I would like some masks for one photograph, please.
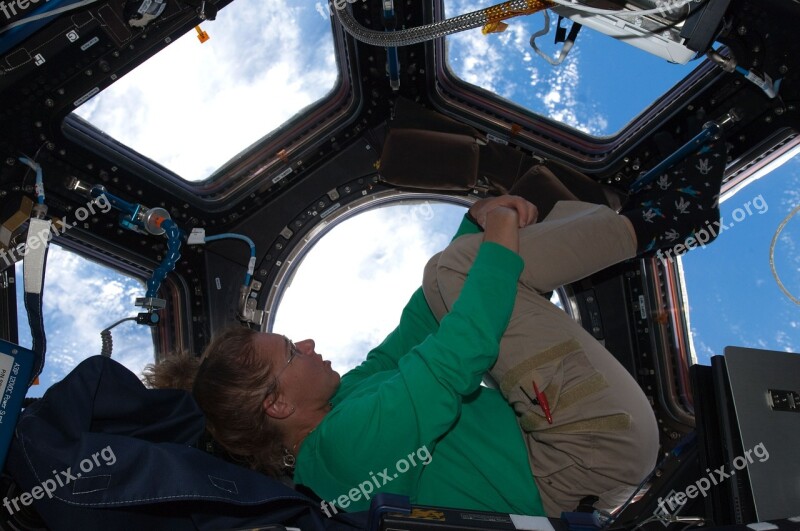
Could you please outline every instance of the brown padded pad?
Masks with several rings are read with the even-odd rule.
[[[479,149],[475,138],[466,135],[416,129],[391,129],[387,135],[382,152],[379,171],[383,180],[392,185],[409,188],[460,191],[467,191],[473,189],[477,182]]]

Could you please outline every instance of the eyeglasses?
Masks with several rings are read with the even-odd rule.
[[[295,357],[301,354],[299,349],[292,341],[287,338],[285,338],[288,354],[286,363],[276,374],[272,383],[268,387],[264,395],[264,399],[265,399],[274,392],[277,388],[278,381],[282,374],[291,364]]]
[[[280,376],[288,367],[291,364],[295,357],[301,354],[299,349],[290,339],[286,338],[287,347],[288,351],[288,357],[286,365],[279,371],[275,378],[277,380]]]

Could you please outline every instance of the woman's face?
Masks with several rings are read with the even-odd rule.
[[[340,376],[331,366],[331,362],[324,360],[322,356],[315,351],[315,344],[313,340],[307,339],[294,343],[284,336],[270,333],[261,333],[256,338],[256,347],[262,354],[271,358],[274,367],[273,374],[277,377],[280,393],[286,401],[297,407],[324,407],[334,395],[340,383]]]

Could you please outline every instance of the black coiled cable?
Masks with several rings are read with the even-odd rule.
[[[101,355],[110,358],[112,353],[113,345],[113,341],[111,331],[111,329],[115,327],[123,322],[131,320],[136,320],[136,317],[129,317],[120,320],[116,322],[110,326],[100,332],[101,338]]]

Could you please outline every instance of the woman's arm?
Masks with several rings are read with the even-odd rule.
[[[343,376],[339,392],[333,402],[338,402],[367,377],[378,372],[397,368],[398,361],[414,347],[422,342],[428,335],[437,331],[439,325],[429,308],[420,288],[414,293],[402,312],[399,324],[384,340],[381,344],[369,352],[364,362]],[[476,225],[466,215],[454,238],[467,233],[476,231],[483,227],[487,230],[483,240],[502,245],[517,253],[518,249],[518,228],[534,222],[537,214],[535,206],[521,198],[513,196],[502,196],[478,200],[469,210],[469,215],[481,225]]]
[[[499,207],[490,211],[486,216],[484,238],[484,242],[491,242],[499,244],[516,253],[519,251],[519,237],[520,219],[517,211],[506,207]]]

